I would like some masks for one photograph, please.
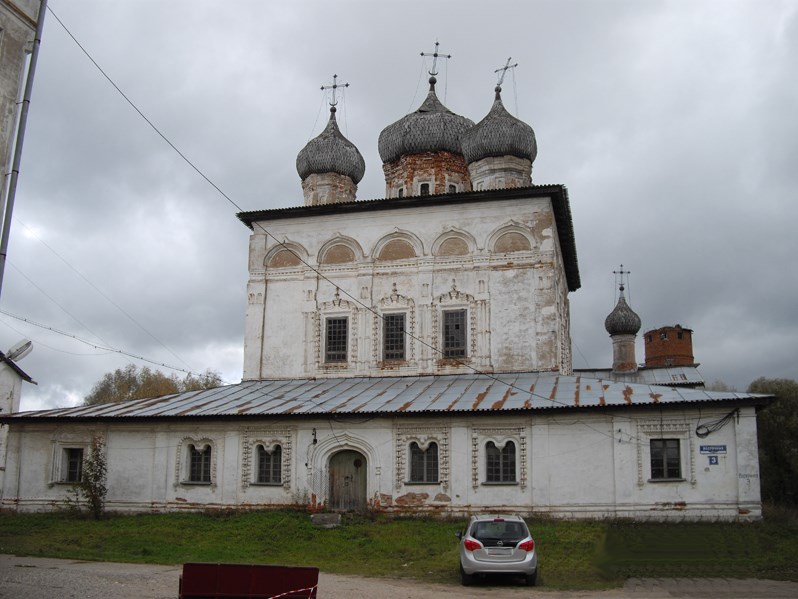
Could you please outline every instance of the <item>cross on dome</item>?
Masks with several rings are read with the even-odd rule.
[[[433,60],[432,69],[428,72],[433,78],[438,74],[436,69],[437,67],[437,60],[439,57],[449,59],[452,57],[451,55],[441,54],[438,53],[439,43],[436,39],[434,52],[430,53],[421,52],[422,57],[432,56]]]
[[[327,86],[323,85],[321,87],[321,91],[332,90],[330,105],[331,107],[335,107],[337,105],[336,92],[337,88],[342,87],[346,88],[351,84],[347,83],[337,83],[337,74],[333,74],[333,84]]]
[[[498,79],[497,85],[499,88],[502,84],[507,71],[514,68],[518,66],[518,63],[510,65],[511,57],[508,57],[506,64],[502,67],[493,71],[496,73],[500,73]]]

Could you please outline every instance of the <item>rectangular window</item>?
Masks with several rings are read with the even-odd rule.
[[[387,361],[394,360],[405,360],[405,313],[399,314],[385,314],[383,317],[383,359]]]
[[[77,483],[81,481],[82,477],[82,472],[84,453],[84,448],[64,448],[63,463],[64,467],[62,479],[65,482]]]
[[[651,480],[681,479],[680,439],[651,439],[650,444],[651,468]]]
[[[258,465],[256,482],[263,484],[281,484],[281,448],[278,444],[271,452],[267,452],[263,445],[257,445],[257,453]]]
[[[461,358],[466,357],[466,310],[443,311],[443,354],[445,358]]]
[[[421,196],[425,196],[430,194],[430,188],[429,183],[422,183],[420,186],[420,194]]]
[[[430,443],[426,450],[422,450],[416,441],[410,444],[410,482],[438,483],[438,447],[437,443]]]
[[[488,442],[486,446],[486,481],[503,483],[516,482],[515,453],[515,443],[511,441],[507,441],[503,448],[499,449],[493,442]]]
[[[212,449],[210,445],[206,445],[203,449],[197,449],[193,444],[188,446],[190,455],[189,474],[189,482],[202,483],[211,483],[211,455]]]
[[[347,346],[348,318],[344,317],[340,318],[329,318],[326,320],[325,351],[325,362],[332,363],[342,363],[347,361]]]

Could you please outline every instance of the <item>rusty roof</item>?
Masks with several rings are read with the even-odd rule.
[[[555,373],[522,372],[516,373],[357,378],[302,379],[245,381],[238,384],[153,398],[78,407],[0,415],[0,422],[51,419],[102,420],[301,416],[487,413],[528,411],[537,412],[562,409],[621,408],[658,405],[745,401],[760,402],[770,396],[731,392],[712,392],[696,389],[634,384],[575,376],[563,376]]]

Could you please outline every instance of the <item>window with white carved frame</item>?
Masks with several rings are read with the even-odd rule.
[[[512,483],[516,482],[516,447],[514,441],[508,441],[501,447],[497,446],[493,441],[489,441],[486,445],[485,450],[486,459],[485,466],[485,480],[489,483]]]
[[[438,444],[434,442],[429,443],[427,447],[423,449],[417,442],[411,442],[410,447],[410,482],[415,483],[439,483],[439,477]]]
[[[443,320],[443,340],[442,349],[444,358],[465,358],[467,355],[467,310],[462,309],[458,310],[446,310],[442,312]]]
[[[324,360],[328,363],[343,363],[347,362],[348,338],[348,317],[328,317],[325,321],[325,339]]]
[[[680,440],[673,438],[671,439],[650,439],[650,454],[651,480],[682,480],[681,461]]]
[[[406,323],[406,313],[389,313],[383,315],[383,359],[386,361],[402,361],[406,359],[406,335],[405,331]]]
[[[256,455],[257,465],[255,481],[257,484],[274,485],[282,484],[282,448],[279,444],[272,447],[267,447],[262,444],[258,444],[256,448]]]
[[[193,444],[188,444],[188,475],[187,482],[202,484],[211,484],[211,469],[212,447],[208,444],[202,446]]]

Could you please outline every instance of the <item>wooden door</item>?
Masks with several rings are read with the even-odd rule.
[[[330,500],[329,505],[330,509],[346,511],[351,510],[357,511],[364,510],[366,506],[367,486],[367,478],[366,457],[354,450],[343,450],[331,456],[329,469],[330,477]]]

